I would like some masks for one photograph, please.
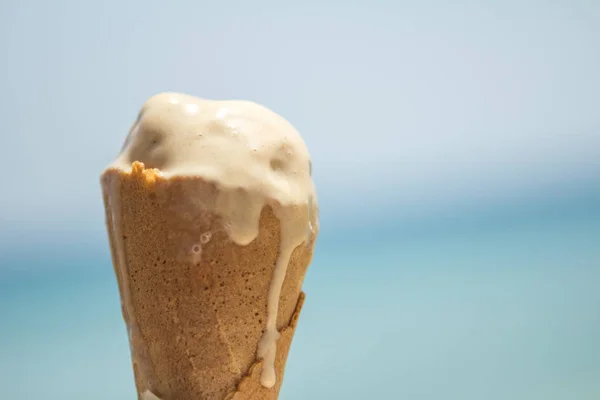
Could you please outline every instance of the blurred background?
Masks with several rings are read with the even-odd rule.
[[[0,385],[3,399],[135,399],[126,333],[105,235],[99,175],[119,149],[144,100],[160,91],[180,91],[211,99],[251,99],[285,116],[303,135],[311,151],[321,207],[321,236],[305,284],[307,301],[292,348],[281,400],[329,399],[587,400],[600,399],[600,1],[531,1],[243,1],[95,1],[0,1],[0,139],[2,180],[0,202]]]

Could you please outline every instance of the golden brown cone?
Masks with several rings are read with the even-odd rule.
[[[197,200],[201,198],[210,203],[217,193],[217,187],[197,177],[162,178],[157,170],[143,168],[143,164],[134,162],[131,174],[111,168],[101,177],[107,214],[107,224],[114,264],[123,306],[123,314],[129,329],[136,384],[139,396],[148,389],[163,400],[275,400],[278,396],[288,352],[302,303],[301,286],[313,252],[315,233],[311,236],[309,244],[300,246],[293,251],[281,292],[277,325],[282,334],[278,344],[276,365],[277,383],[272,389],[262,388],[258,380],[262,364],[256,361],[257,344],[265,327],[267,294],[279,249],[280,225],[269,206],[262,209],[259,236],[247,246],[238,246],[229,239],[218,216],[208,210],[198,206]],[[119,258],[120,248],[125,255],[125,264]]]
[[[260,377],[262,365],[262,361],[258,361],[252,365],[249,372],[240,382],[235,391],[226,396],[225,400],[277,400],[283,379],[278,379],[274,388],[270,389],[263,387],[260,383]],[[287,358],[300,313],[303,306],[305,295],[301,291],[297,306],[289,325],[280,331],[281,336],[277,344],[277,355],[275,365],[278,376],[282,376],[285,368]]]

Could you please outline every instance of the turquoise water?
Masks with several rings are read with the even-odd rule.
[[[290,355],[281,400],[332,399],[457,399],[590,400],[600,398],[600,244],[600,213],[586,211],[527,218],[517,214],[487,223],[434,225],[418,232],[378,235],[375,227],[350,235],[324,234],[305,282],[307,300]],[[40,248],[24,253],[7,253],[1,261],[7,267],[0,277],[0,377],[3,399],[44,399],[129,400],[135,397],[125,329],[121,320],[118,295],[105,240],[97,238],[88,249],[56,248],[51,252]]]

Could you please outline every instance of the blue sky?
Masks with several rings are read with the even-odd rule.
[[[142,102],[154,93],[168,90],[186,92],[209,99],[244,98],[262,103],[288,118],[306,139],[314,159],[315,173],[324,217],[341,224],[387,215],[398,219],[452,212],[467,207],[584,196],[598,187],[600,166],[600,3],[593,1],[413,2],[220,2],[182,1],[167,6],[160,1],[88,2],[63,0],[54,2],[2,2],[0,6],[0,49],[5,59],[0,65],[0,107],[4,111],[0,140],[0,168],[5,172],[0,207],[1,235],[7,239],[103,229],[98,175],[117,152]]]

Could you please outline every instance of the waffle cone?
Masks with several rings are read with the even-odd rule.
[[[162,400],[276,400],[282,383],[287,356],[304,298],[301,288],[306,271],[312,257],[315,235],[310,236],[309,243],[298,246],[293,252],[282,287],[277,318],[277,327],[281,334],[277,347],[276,369],[277,383],[271,389],[261,386],[259,380],[262,364],[256,357],[257,345],[265,328],[267,295],[279,249],[281,225],[268,205],[261,213],[259,234],[249,245],[239,246],[230,240],[219,217],[206,208],[198,206],[198,199],[208,202],[218,194],[218,187],[197,177],[162,178],[159,173],[136,162],[130,173],[111,168],[102,175],[102,182],[111,250],[121,298],[123,315],[129,332],[135,381],[139,399],[144,399],[144,393],[151,393]]]

